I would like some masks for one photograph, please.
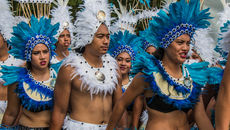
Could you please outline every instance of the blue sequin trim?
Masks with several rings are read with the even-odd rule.
[[[23,107],[28,110],[31,111],[35,112],[39,112],[44,110],[48,110],[52,109],[53,105],[53,94],[54,96],[53,90],[54,89],[50,87],[42,84],[39,82],[38,82],[31,78],[28,71],[25,69],[20,73],[20,78],[21,76],[22,80],[20,80],[17,89],[16,87],[16,92],[18,95],[21,101]],[[23,82],[27,83],[29,86],[28,90],[29,89],[33,91],[31,92],[36,92],[40,94],[41,97],[43,93],[46,99],[46,97],[51,98],[52,100],[46,101],[36,101],[30,98],[26,93],[23,86]]]
[[[193,87],[192,91],[188,97],[188,98],[182,100],[172,99],[167,95],[166,95],[163,93],[161,91],[157,84],[156,85],[155,79],[153,75],[146,75],[144,76],[146,81],[150,83],[150,87],[154,93],[158,94],[163,100],[165,103],[170,104],[171,104],[179,110],[190,108],[193,108],[196,103],[197,101],[198,103],[198,98],[201,92],[201,88],[203,87],[193,82]],[[153,95],[152,100],[154,97]],[[151,103],[152,99],[150,102]]]

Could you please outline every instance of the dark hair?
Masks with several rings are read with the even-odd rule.
[[[164,55],[164,49],[162,48],[160,48],[156,50],[153,55],[159,60],[162,60]]]

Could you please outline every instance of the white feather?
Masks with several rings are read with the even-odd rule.
[[[13,31],[13,26],[17,24],[16,23],[13,16],[11,11],[10,9],[10,5],[8,1],[9,0],[0,0],[0,13],[1,11],[0,16],[0,32],[3,36],[6,39],[4,40],[9,40],[12,36],[12,34],[11,34]]]
[[[103,66],[105,67],[100,68],[100,72],[101,72],[105,75],[105,79],[103,84],[102,82],[97,80],[95,76],[95,72],[99,70],[95,68],[91,68],[91,66],[89,65],[81,54],[77,54],[71,53],[66,59],[63,63],[62,65],[69,65],[74,68],[74,71],[72,75],[72,79],[73,79],[77,76],[80,76],[80,80],[82,81],[81,85],[81,89],[83,90],[87,90],[91,94],[91,98],[94,94],[104,94],[105,97],[108,94],[112,94],[115,89],[116,89],[116,85],[118,84],[118,75],[117,70],[118,68],[116,60],[109,55],[110,54],[104,54],[106,55],[102,56]]]
[[[86,46],[88,44],[90,44],[93,39],[94,34],[96,33],[98,29],[101,24],[101,22],[97,19],[97,15],[99,11],[103,11],[105,14],[105,20],[104,22],[107,26],[109,30],[110,27],[111,19],[110,15],[111,11],[108,3],[107,0],[85,0],[83,5],[79,6],[83,9],[81,11],[77,12],[76,16],[76,20],[74,24],[76,28],[74,28],[74,33],[76,33],[76,35],[73,40],[76,41],[72,44],[72,48],[78,48]]]
[[[219,61],[221,56],[213,49],[216,47],[216,41],[214,40],[213,39],[210,35],[210,30],[209,28],[207,29],[198,29],[195,33],[194,35],[195,43],[194,45],[195,49],[199,55],[202,59],[203,60],[208,62],[212,65],[214,65]]]
[[[58,23],[60,24],[58,32],[55,36],[57,38],[59,37],[60,33],[62,33],[63,32],[65,28],[64,24],[67,22],[69,25],[67,29],[69,30],[71,37],[72,38],[73,38],[73,34],[74,26],[72,22],[73,18],[70,11],[71,7],[67,6],[69,0],[56,0],[55,2],[54,0],[54,4],[58,7],[52,9],[51,12],[52,18],[51,23],[54,24]]]

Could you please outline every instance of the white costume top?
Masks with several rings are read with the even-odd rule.
[[[89,65],[88,63],[82,55],[83,54],[79,54],[71,53],[70,54],[65,60],[63,63],[63,65],[69,65],[74,68],[74,71],[72,75],[72,79],[73,79],[77,76],[80,76],[80,80],[82,81],[81,85],[81,89],[85,89],[89,91],[91,95],[96,94],[103,93],[105,96],[107,93],[112,94],[115,89],[116,89],[116,85],[118,84],[118,75],[117,70],[118,68],[116,60],[113,58],[108,54],[103,55],[102,57],[103,67],[99,68],[95,68]]]

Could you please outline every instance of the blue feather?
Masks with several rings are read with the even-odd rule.
[[[210,24],[208,20],[212,18],[213,17],[210,17],[209,9],[201,10],[200,9],[200,0],[191,0],[188,4],[187,0],[180,0],[180,1],[173,3],[170,4],[168,12],[161,10],[158,12],[158,16],[153,17],[153,19],[149,21],[149,28],[142,32],[142,35],[146,37],[156,37],[154,38],[148,38],[147,40],[148,42],[157,44],[157,46],[163,48],[167,48],[169,44],[170,44],[178,37],[184,34],[188,34],[192,39],[195,30],[201,28],[207,28]],[[182,25],[189,25],[184,27]],[[169,32],[173,32],[170,35]],[[174,31],[172,30],[177,29]],[[188,32],[184,31],[187,30]],[[176,34],[179,33],[179,35]]]

